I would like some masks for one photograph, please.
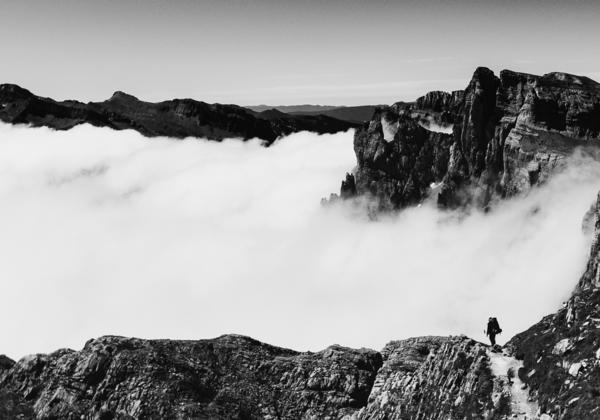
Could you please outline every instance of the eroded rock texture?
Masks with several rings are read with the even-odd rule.
[[[388,343],[382,351],[384,363],[377,376],[367,405],[350,418],[357,419],[401,420],[406,419],[489,419],[500,418],[509,412],[506,406],[495,405],[493,399],[494,383],[485,346],[465,337],[422,337]]]
[[[435,191],[439,204],[448,208],[473,203],[484,208],[495,198],[509,196],[524,191],[546,179],[577,146],[594,145],[600,140],[600,84],[588,78],[560,73],[549,73],[541,77],[504,70],[498,78],[487,68],[478,68],[465,90],[451,93],[431,92],[412,103],[400,103],[377,109],[371,121],[356,131],[354,145],[357,161],[354,172],[357,194],[374,197],[380,209],[395,209],[421,201],[431,193],[430,183],[442,183]]]
[[[381,365],[381,354],[370,350],[355,350],[334,346],[317,353],[302,353],[275,347],[242,336],[223,336],[213,340],[188,341],[146,340],[117,337],[105,337],[89,341],[81,351],[61,350],[51,354],[25,357],[0,375],[0,389],[19,401],[26,401],[39,419],[179,418],[184,419],[196,418],[209,419],[311,418],[320,419],[338,418],[366,404],[376,373]]]
[[[493,382],[485,346],[465,337],[425,337],[391,342],[380,352],[365,349],[357,350],[334,346],[317,353],[301,353],[264,344],[246,337],[224,336],[211,340],[188,341],[146,340],[109,336],[89,341],[81,351],[60,350],[51,354],[28,356],[17,362],[8,361],[0,371],[0,402],[4,402],[4,418],[73,419],[142,419],[146,418],[221,419],[394,419],[500,418],[508,412],[493,402]]]
[[[236,105],[209,104],[191,99],[177,99],[155,103],[145,102],[122,92],[116,92],[108,101],[84,103],[70,100],[60,102],[34,95],[27,90],[15,85],[0,85],[0,121],[16,124],[29,124],[33,126],[45,126],[60,130],[66,130],[83,123],[116,129],[133,129],[148,137],[165,136],[178,138],[195,137],[221,140],[225,138],[262,139],[269,143],[281,136],[305,130],[321,133],[331,133],[347,130],[357,126],[357,124],[325,116],[296,116],[278,112],[276,117],[268,112],[258,113]]]

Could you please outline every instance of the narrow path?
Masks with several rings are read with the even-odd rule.
[[[538,404],[529,400],[529,393],[524,384],[518,376],[518,371],[522,366],[522,362],[514,358],[501,353],[495,353],[488,350],[488,354],[490,358],[490,367],[494,376],[502,380],[511,396],[511,410],[513,414],[513,418],[517,418],[523,420],[532,420],[539,419],[538,414]],[[508,375],[509,370],[512,370],[512,376]]]

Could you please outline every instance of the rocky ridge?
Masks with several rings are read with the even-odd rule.
[[[555,72],[539,76],[503,70],[498,77],[489,69],[481,67],[475,71],[469,84],[464,90],[452,92],[430,92],[413,103],[400,102],[390,106],[378,108],[370,121],[356,131],[353,143],[358,163],[352,174],[356,188],[356,195],[373,198],[379,210],[397,209],[417,203],[434,193],[441,207],[454,207],[472,204],[482,207],[488,206],[493,200],[518,194],[544,181],[577,146],[596,146],[600,140],[600,84],[588,78]],[[434,191],[430,188],[432,183],[439,184],[439,188]]]
[[[332,346],[318,353],[302,353],[275,347],[241,336],[223,336],[215,339],[194,341],[146,340],[109,336],[90,341],[79,351],[63,349],[53,353],[28,356],[16,362],[6,361],[0,370],[0,400],[12,418],[71,419],[197,418],[202,419],[392,419],[500,418],[509,412],[506,405],[495,403],[493,398],[494,380],[489,367],[489,357],[485,346],[465,337],[422,337],[389,343],[381,352]]]
[[[239,138],[244,139],[259,138],[270,144],[279,137],[301,131],[311,131],[319,133],[333,133],[354,128],[357,124],[325,116],[296,116],[282,113],[275,119],[268,118],[261,114],[236,105],[210,104],[190,99],[177,99],[155,103],[142,101],[131,95],[117,91],[107,101],[86,103],[70,100],[60,102],[34,95],[27,90],[15,85],[3,84],[0,88],[0,120],[11,124],[28,124],[34,126],[44,126],[59,130],[65,130],[84,123],[118,130],[133,129],[148,137],[163,136],[178,138],[195,137],[219,140],[226,138]]]

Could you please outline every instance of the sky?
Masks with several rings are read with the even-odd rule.
[[[321,136],[305,132],[291,135],[266,148],[256,141],[227,140],[221,143],[197,139],[145,138],[135,131],[116,131],[84,125],[65,131],[0,124],[0,253],[1,257],[0,351],[15,359],[31,353],[49,352],[66,347],[80,349],[88,339],[110,334],[147,338],[202,339],[229,333],[244,334],[268,343],[303,351],[317,351],[333,344],[380,349],[389,341],[413,336],[463,334],[486,343],[483,329],[489,316],[497,316],[504,331],[498,338],[501,344],[561,306],[573,289],[585,267],[591,239],[582,232],[582,220],[600,188],[600,163],[580,154],[572,157],[566,170],[526,196],[504,201],[487,214],[474,211],[468,216],[439,211],[432,202],[371,222],[363,209],[341,204],[321,208],[320,199],[339,189],[343,174],[355,165],[352,132]]]
[[[0,37],[3,41],[0,83],[17,83],[42,96],[87,101],[108,99],[115,90],[123,90],[149,102],[186,96],[209,102],[282,105],[303,103],[345,105],[392,103],[401,100],[412,100],[430,90],[464,89],[476,66],[487,66],[497,72],[504,68],[538,74],[561,71],[600,78],[600,59],[597,42],[600,37],[600,4],[595,0],[479,0],[327,1],[305,0],[55,0],[0,0]]]

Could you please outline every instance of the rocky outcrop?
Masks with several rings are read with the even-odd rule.
[[[451,135],[428,131],[403,110],[393,107],[389,110],[381,110],[375,113],[374,119],[364,128],[355,133],[354,144],[358,165],[353,175],[355,181],[357,194],[366,194],[377,199],[382,208],[398,208],[419,202],[426,194],[431,184],[442,178],[447,173],[453,139]]]
[[[216,339],[193,341],[147,340],[109,336],[89,341],[81,351],[62,350],[49,354],[34,355],[6,364],[0,372],[0,401],[10,402],[3,406],[5,418],[10,418],[67,419],[190,418],[207,419],[398,419],[501,418],[510,411],[494,398],[494,383],[485,346],[465,337],[424,337],[392,342],[380,352],[365,349],[355,350],[334,345],[318,353],[301,353],[264,344],[243,336],[223,336]]]
[[[356,131],[354,145],[357,161],[354,175],[358,194],[373,197],[381,209],[394,209],[418,202],[435,193],[440,206],[455,207],[473,203],[484,208],[494,199],[518,194],[544,181],[577,146],[596,145],[600,140],[600,84],[588,78],[560,73],[549,73],[543,77],[503,70],[498,78],[490,69],[478,68],[465,90],[451,93],[430,92],[413,103],[400,103],[378,109],[370,121]],[[441,186],[433,192],[427,187],[432,182]]]
[[[133,129],[148,137],[165,136],[178,138],[195,137],[221,140],[225,138],[262,139],[269,143],[281,136],[300,131],[311,131],[319,133],[331,133],[348,130],[358,125],[324,116],[295,116],[282,113],[275,119],[268,118],[248,109],[234,105],[210,104],[190,99],[177,99],[155,103],[145,102],[123,92],[115,92],[111,98],[103,102],[91,102],[86,104],[75,101],[64,101],[60,102],[34,95],[27,90],[15,85],[0,85],[0,120],[8,123],[50,127],[59,130],[66,130],[83,123],[120,130],[125,129]]]
[[[367,405],[351,417],[355,419],[384,419],[389,420],[418,419],[428,420],[441,419],[501,418],[510,412],[507,406],[494,403],[494,381],[490,369],[486,346],[465,337],[422,337],[388,343],[382,351],[384,363],[377,376]]]
[[[193,341],[145,340],[117,337],[105,337],[89,341],[81,351],[60,350],[51,354],[25,357],[0,374],[0,390],[26,401],[39,419],[186,418],[218,419],[305,418],[339,418],[365,405],[381,362],[381,354],[370,350],[355,350],[334,346],[317,353],[302,353],[275,347],[242,336],[223,336],[216,339]]]

